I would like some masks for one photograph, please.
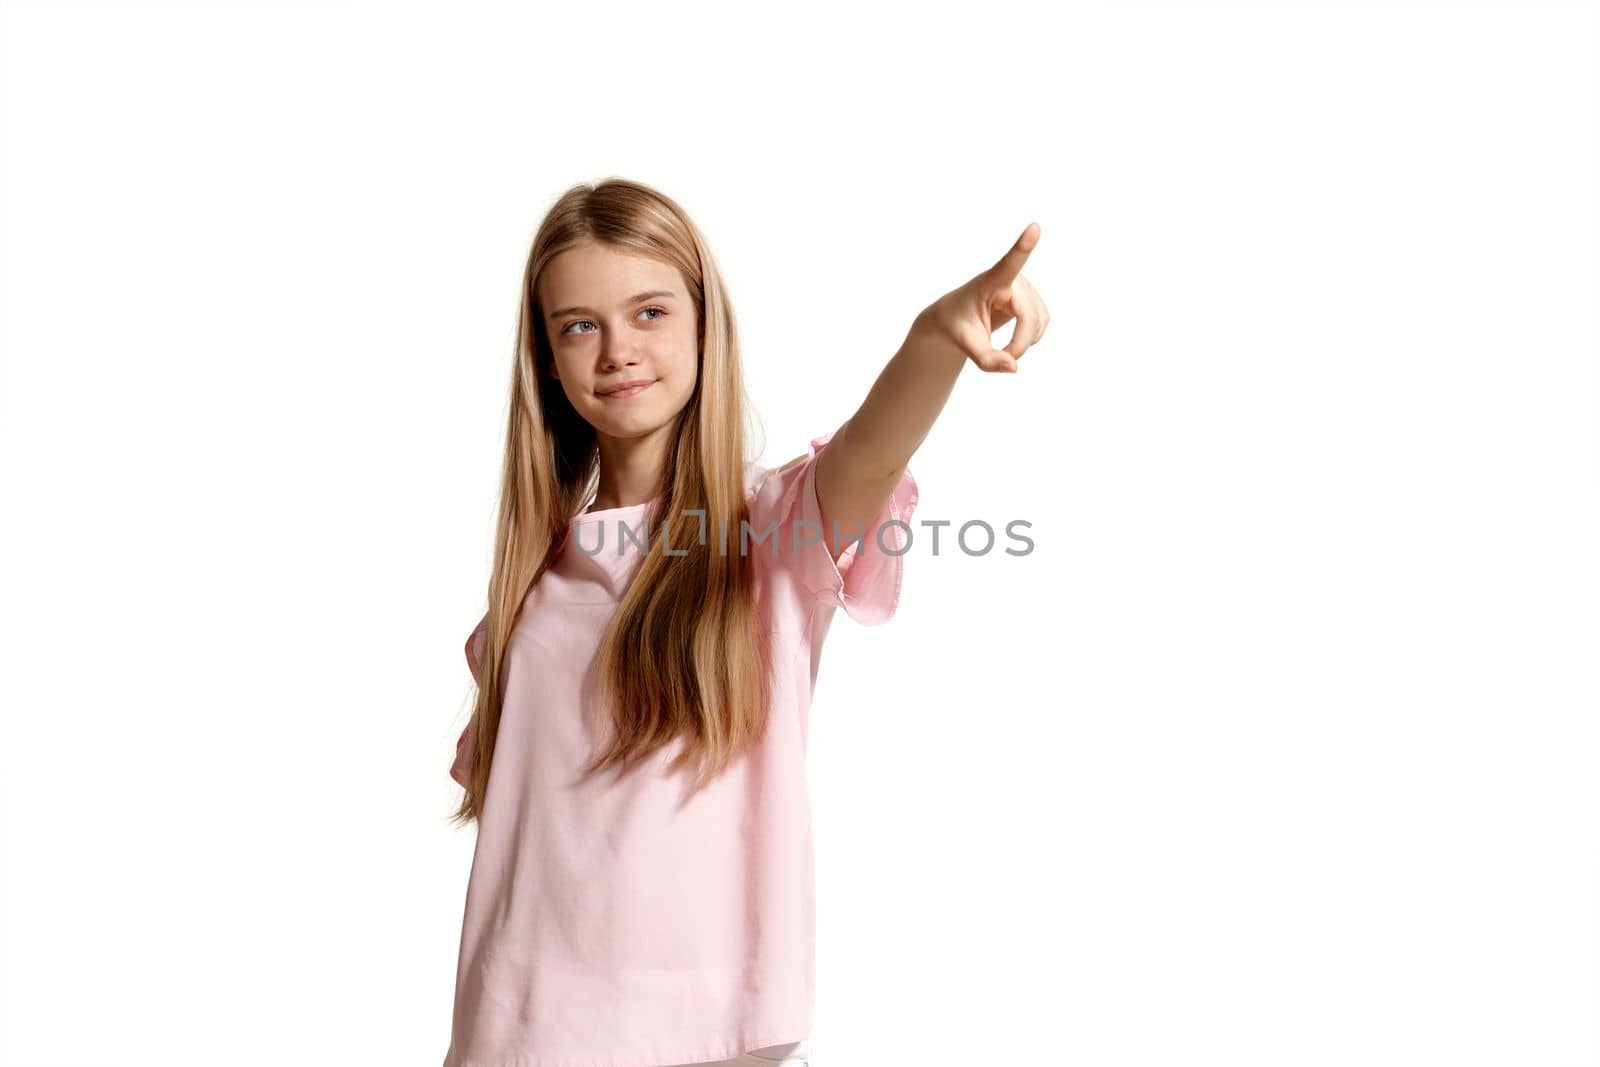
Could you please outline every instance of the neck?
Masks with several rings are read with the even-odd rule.
[[[597,437],[599,456],[599,475],[597,491],[591,510],[600,510],[646,503],[660,493],[673,426],[671,422],[638,437],[620,438],[600,433]]]

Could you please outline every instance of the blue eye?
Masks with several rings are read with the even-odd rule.
[[[667,313],[666,309],[659,306],[652,306],[642,310],[641,314],[651,311],[659,312],[661,315],[646,321],[656,321]],[[570,334],[573,327],[583,324],[594,325],[590,320],[577,320],[562,330],[563,334]]]

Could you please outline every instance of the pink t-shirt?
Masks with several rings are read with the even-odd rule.
[[[895,611],[918,487],[907,469],[882,511],[836,563],[827,549],[815,489],[815,463],[831,433],[812,439],[805,458],[776,469],[745,466],[758,606],[774,632],[773,701],[762,738],[681,807],[695,767],[666,771],[682,742],[678,738],[618,780],[613,767],[582,780],[578,770],[595,754],[596,728],[587,715],[599,639],[643,556],[623,525],[641,542],[657,501],[581,514],[571,524],[565,550],[529,593],[509,643],[505,698],[466,896],[450,1047],[443,1067],[658,1067],[731,1058],[752,1049],[808,1038],[814,1009],[814,891],[812,838],[805,758],[809,710],[823,640],[837,608],[866,626],[887,622]],[[673,524],[670,542],[681,547],[698,533]],[[482,623],[466,641],[469,663],[480,653]],[[451,776],[463,781],[462,744]],[[776,522],[777,538],[753,541]],[[729,551],[738,552],[737,530],[729,532]]]

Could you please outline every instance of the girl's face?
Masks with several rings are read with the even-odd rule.
[[[538,313],[542,314],[554,357],[553,372],[575,410],[601,434],[623,439],[641,437],[673,421],[691,396],[697,380],[699,358],[695,309],[678,269],[653,258],[628,254],[591,240],[562,251],[547,264],[536,286]],[[630,383],[645,383],[642,388],[622,388]]]

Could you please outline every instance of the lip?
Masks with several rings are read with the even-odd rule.
[[[637,395],[655,384],[654,380],[636,380],[619,385],[610,391],[596,393],[603,399],[623,399]]]

